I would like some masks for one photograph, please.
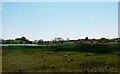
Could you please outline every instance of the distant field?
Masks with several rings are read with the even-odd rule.
[[[120,49],[120,45],[119,44],[115,45],[117,44],[113,45],[67,45],[49,46],[3,46],[2,49],[2,68],[3,72],[117,72],[118,70],[118,49]]]

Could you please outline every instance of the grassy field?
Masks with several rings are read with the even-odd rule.
[[[119,49],[120,47],[119,45],[83,45],[82,46],[78,45],[77,46],[75,45],[60,45],[58,46],[3,46],[2,49],[2,68],[3,72],[117,72],[118,70],[118,52],[113,51],[116,49]]]

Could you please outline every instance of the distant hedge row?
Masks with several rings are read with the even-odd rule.
[[[96,44],[92,45],[88,44],[82,44],[78,45],[71,45],[73,46],[66,45],[58,46],[54,46],[53,45],[52,50],[57,52],[58,51],[74,51],[83,52],[87,52],[100,53],[110,53],[116,51],[114,50],[119,50],[120,49],[120,45],[118,44]]]

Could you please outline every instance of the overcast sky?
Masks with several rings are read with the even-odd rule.
[[[41,39],[46,40],[50,40],[54,38],[55,37],[61,37],[65,39],[67,38],[74,39],[79,39],[87,37],[92,38],[99,38],[103,37],[110,38],[118,37],[118,3],[116,2],[21,2],[3,2],[2,5],[2,9],[1,7],[3,13],[2,14],[3,19],[2,22],[2,38],[7,39],[12,39],[19,37],[24,36],[31,40]]]

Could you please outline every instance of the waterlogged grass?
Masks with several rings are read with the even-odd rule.
[[[73,45],[69,46],[70,45],[63,46],[65,45],[61,45],[59,46],[4,46],[2,49],[2,68],[3,72],[117,72],[118,70],[118,53],[114,53],[113,50],[114,49],[119,49],[119,46],[117,45],[109,45],[108,47],[103,45],[104,46],[104,47],[101,46],[96,46],[92,47],[88,45],[82,46],[76,45],[78,46]],[[90,49],[94,49],[94,53],[91,53],[91,51],[86,51]],[[108,49],[109,47],[112,52],[107,52],[110,51],[105,49]],[[106,51],[108,51],[105,53],[103,53],[103,51],[102,49],[104,49]],[[95,50],[99,50],[101,49],[102,51],[98,51],[101,53],[99,53]],[[85,49],[85,51],[82,50]],[[95,53],[96,51],[97,53]]]
[[[65,45],[61,45],[47,46],[48,45],[44,46],[5,46],[1,47],[5,50],[6,49],[12,50],[10,51],[19,50],[25,50],[23,51],[27,50],[31,50],[46,51],[56,51],[54,52],[62,51],[77,52],[84,52],[99,53],[111,53],[115,51],[115,50],[119,50],[120,48],[120,44],[85,44],[75,45],[73,44],[69,45],[71,44],[67,44]]]

